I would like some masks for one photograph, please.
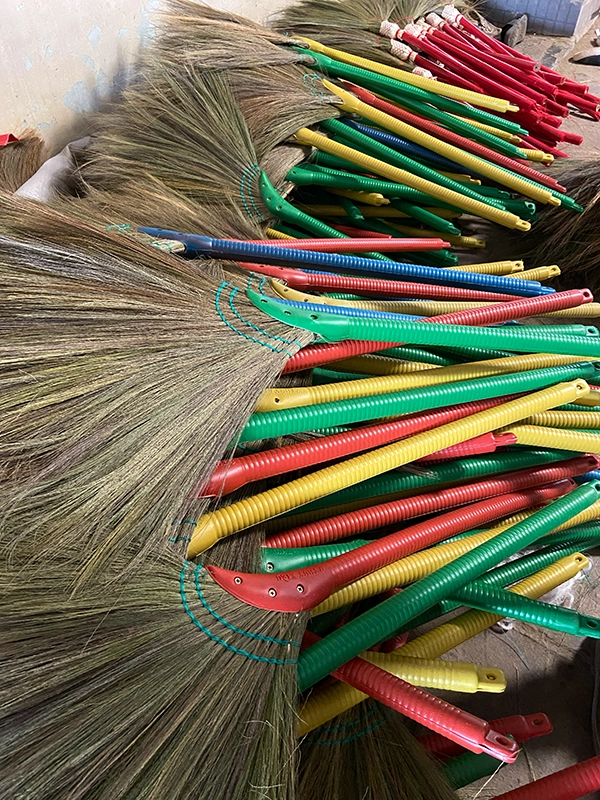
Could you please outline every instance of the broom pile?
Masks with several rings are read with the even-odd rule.
[[[587,288],[558,292],[540,282],[557,270],[527,274],[516,260],[459,267],[457,250],[482,244],[459,228],[470,214],[525,233],[535,223],[539,204],[577,214],[581,208],[545,170],[550,147],[533,149],[513,140],[524,124],[574,102],[540,85],[559,86],[548,70],[520,97],[471,81],[468,71],[422,48],[438,80],[390,64],[392,45],[381,61],[354,57],[340,42],[308,40],[294,27],[287,36],[186,0],[173,0],[155,47],[121,101],[98,120],[98,132],[82,176],[88,197],[47,206],[3,196],[0,207],[1,431],[1,565],[0,785],[4,796],[47,798],[209,798],[450,800],[455,789],[516,759],[521,742],[552,730],[544,714],[486,722],[428,691],[503,692],[507,682],[500,668],[441,659],[444,654],[506,616],[578,636],[600,637],[600,620],[536,600],[590,565],[585,552],[600,536],[598,330],[585,322],[600,314]],[[452,29],[466,54],[479,34],[462,16],[447,16]],[[594,782],[593,763],[555,780],[573,792]],[[419,742],[402,722],[401,715],[433,731]],[[358,33],[368,7],[347,5]],[[451,43],[427,30],[427,38],[452,55]],[[403,9],[410,19],[434,10]],[[467,606],[451,623],[443,616]]]

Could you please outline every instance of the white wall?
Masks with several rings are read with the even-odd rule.
[[[138,49],[150,42],[154,32],[153,18],[162,0],[0,0],[0,134],[11,132],[18,136],[20,131],[27,127],[35,128],[44,136],[51,152],[57,151],[67,142],[85,132],[85,114],[98,106],[125,77],[125,71]],[[269,12],[280,6],[267,0],[216,0],[211,4],[263,22]]]

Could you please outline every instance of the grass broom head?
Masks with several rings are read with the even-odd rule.
[[[301,71],[288,67],[257,71],[243,70],[233,74],[234,90],[223,75],[195,67],[156,63],[151,76],[129,88],[112,113],[103,117],[102,131],[97,138],[95,153],[83,171],[84,179],[94,187],[116,194],[126,187],[129,194],[139,187],[152,187],[159,192],[181,194],[197,207],[200,216],[204,207],[219,206],[219,215],[232,228],[238,225],[237,238],[261,238],[263,227],[271,218],[261,198],[258,183],[261,168],[265,163],[278,177],[305,156],[301,148],[275,147],[301,126],[337,114],[330,98],[313,95],[314,81],[305,86]],[[277,187],[282,192],[287,188],[282,178]],[[273,74],[278,82],[272,83]]]
[[[235,265],[227,265],[228,284],[223,284],[223,264],[180,260],[121,234],[106,231],[31,202],[0,198],[1,276],[0,291],[2,398],[0,402],[0,462],[4,465],[0,534],[2,547],[14,548],[23,541],[34,541],[36,554],[42,559],[63,549],[78,555],[74,578],[91,574],[126,546],[135,544],[135,558],[140,560],[165,544],[170,526],[196,483],[205,481],[253,410],[259,394],[275,380],[290,354],[310,338],[258,314],[245,296],[243,278],[235,286]]]
[[[538,219],[527,237],[509,239],[509,245],[520,258],[526,260],[527,269],[550,264],[559,264],[561,271],[560,277],[554,280],[554,285],[564,291],[582,285],[588,286],[593,293],[600,292],[600,165],[596,159],[571,159],[567,161],[556,161],[552,167],[552,173],[566,188],[566,193],[585,209],[580,215],[558,208],[551,217],[543,208]]]
[[[294,800],[294,781],[296,664],[304,615],[272,613],[249,608],[217,588],[201,565],[187,563],[167,548],[127,574],[127,580],[115,578],[135,559],[137,550],[124,547],[110,567],[70,598],[64,594],[64,576],[72,561],[67,551],[49,558],[42,568],[30,566],[12,573],[3,566],[0,581],[0,639],[4,666],[0,683],[0,742],[5,756],[0,767],[0,790],[5,797],[65,798],[87,800],[97,798],[165,800]],[[249,533],[240,545],[215,547],[212,557],[232,566],[257,553],[259,534]]]
[[[381,21],[389,20],[402,26],[439,8],[439,4],[432,0],[299,0],[276,14],[269,21],[270,27],[283,34],[302,36],[317,40],[327,46],[395,67],[402,67],[402,62],[391,53],[388,39],[380,36]]]
[[[19,135],[19,139],[0,148],[0,191],[11,193],[15,192],[19,187],[33,176],[43,163],[45,146],[41,137],[34,130],[27,129]]]
[[[368,699],[356,707],[345,712],[308,734],[302,742],[300,750],[299,785],[297,800],[415,800],[451,800],[457,796],[448,786],[430,757],[405,726],[399,714]]]

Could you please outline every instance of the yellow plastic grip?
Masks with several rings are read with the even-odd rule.
[[[443,141],[361,101],[354,95],[324,79],[323,85],[342,100],[341,110],[356,113],[393,133],[431,150],[462,165],[471,171],[487,177],[492,180],[540,203],[560,206],[562,202],[546,189],[520,177],[462,149]]]
[[[328,191],[335,195],[347,198],[356,202],[378,207],[390,204],[390,200],[381,193],[349,190],[330,187],[329,186]]]
[[[267,237],[271,239],[288,240],[295,240],[295,237],[289,235],[272,228],[267,228],[266,233]]]
[[[491,262],[475,264],[469,264],[449,267],[449,269],[478,273],[482,273],[494,275],[508,275],[517,272],[522,272],[524,269],[524,262],[520,260],[515,261],[507,260],[508,261]]]
[[[413,685],[465,693],[475,693],[481,691],[495,693],[502,693],[506,687],[506,677],[501,670],[489,667],[480,667],[470,662],[445,661],[397,656],[391,658],[386,654],[368,651],[362,654],[361,658],[380,667]]]
[[[368,172],[374,173],[416,189],[482,218],[497,222],[506,227],[525,231],[530,229],[530,223],[520,219],[517,215],[504,211],[446,188],[399,168],[328,138],[328,137],[303,127],[295,135],[296,140],[301,144],[315,147],[320,150],[342,158],[363,168]]]
[[[408,389],[451,383],[504,374],[517,373],[581,361],[575,356],[567,356],[539,353],[541,354],[526,354],[482,361],[459,364],[400,375],[396,374],[326,384],[315,386],[267,389],[259,397],[255,411],[260,412],[317,404],[400,391]]]
[[[600,429],[600,414],[597,412],[552,410],[538,414],[524,420],[525,424],[555,428],[576,429],[580,428],[585,429]],[[361,358],[356,358],[338,362],[340,369],[352,371],[346,366],[349,361],[358,362]]]
[[[372,375],[383,375],[402,374],[419,371],[422,369],[435,369],[440,368],[436,365],[419,362],[405,362],[398,359],[382,356],[359,356],[341,360],[330,364],[329,369],[342,371],[361,373]],[[413,370],[407,367],[412,364],[417,368]]]
[[[450,115],[454,116],[458,119],[461,119],[473,126],[492,134],[497,137],[505,141],[516,144],[522,141],[521,137],[511,132],[502,130],[493,126],[455,114]]]
[[[501,526],[472,536],[412,554],[372,573],[338,590],[313,610],[312,615],[316,616],[403,585],[416,581],[471,550],[478,545],[491,539],[507,526]]]
[[[461,236],[444,233],[443,238],[452,245],[471,248],[485,248],[487,244],[485,240],[470,236]],[[389,222],[386,224],[409,236],[419,238],[440,238],[440,233],[432,230],[416,228],[399,224]],[[455,267],[465,271],[474,271],[465,267]]]
[[[591,389],[588,395],[581,398],[577,401],[578,405],[593,407],[600,406],[600,391],[596,389]],[[587,359],[590,360],[597,360],[595,359]]]
[[[545,153],[544,151],[536,150],[532,150],[524,148],[519,148],[521,153],[524,158],[533,162],[541,163],[546,164],[550,164],[554,162],[554,156],[549,153]]]
[[[559,449],[589,453],[600,454],[600,435],[586,433],[581,431],[521,424],[512,426],[506,429],[517,437],[518,444],[547,448]]]
[[[479,435],[510,425],[534,414],[558,406],[573,402],[590,391],[588,384],[580,379],[544,389],[414,436],[330,466],[206,514],[198,520],[188,548],[188,558],[194,558],[224,537],[253,526],[310,502],[448,447]]]
[[[501,619],[501,616],[475,610],[470,610],[409,642],[402,647],[398,655],[388,654],[390,659],[404,659],[408,657],[427,659],[435,659],[490,627]],[[304,704],[299,712],[298,736],[302,736],[366,699],[366,695],[343,683],[337,682],[313,693]],[[563,558],[513,586],[510,591],[533,599],[537,599],[573,577],[589,565],[589,560],[579,552]]]
[[[507,277],[517,280],[524,280],[541,281],[556,277],[560,275],[561,271],[558,265],[548,265],[507,275]]]
[[[347,53],[343,51],[327,47],[316,41],[302,36],[294,36],[294,38],[304,42],[315,52],[320,53],[330,58],[398,80],[437,94],[461,101],[470,103],[479,107],[500,112],[513,111],[518,111],[518,107],[511,105],[508,101],[481,94],[423,77],[407,71],[392,67]]]

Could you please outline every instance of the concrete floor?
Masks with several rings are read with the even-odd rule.
[[[600,662],[600,649],[593,640],[553,633],[517,622],[509,633],[486,632],[447,656],[503,669],[508,679],[508,688],[504,694],[453,695],[452,702],[487,719],[514,714],[545,712],[553,721],[554,731],[551,735],[526,743],[516,764],[502,769],[491,778],[472,784],[459,794],[466,800],[488,800],[503,792],[595,755],[593,729],[595,714],[593,703]],[[592,93],[600,96],[600,67],[578,65],[569,61],[569,55],[588,46],[594,29],[600,25],[597,20],[580,41],[544,36],[528,36],[518,48],[547,66],[589,86]],[[573,585],[564,603],[584,613],[600,616],[600,551],[596,551],[591,572]],[[600,123],[574,113],[563,123],[563,129],[581,134],[585,140],[581,146],[566,145],[561,148],[573,158],[600,155]],[[600,800],[599,792],[586,796],[589,800]],[[502,242],[491,243],[493,250],[496,243],[502,251]]]

